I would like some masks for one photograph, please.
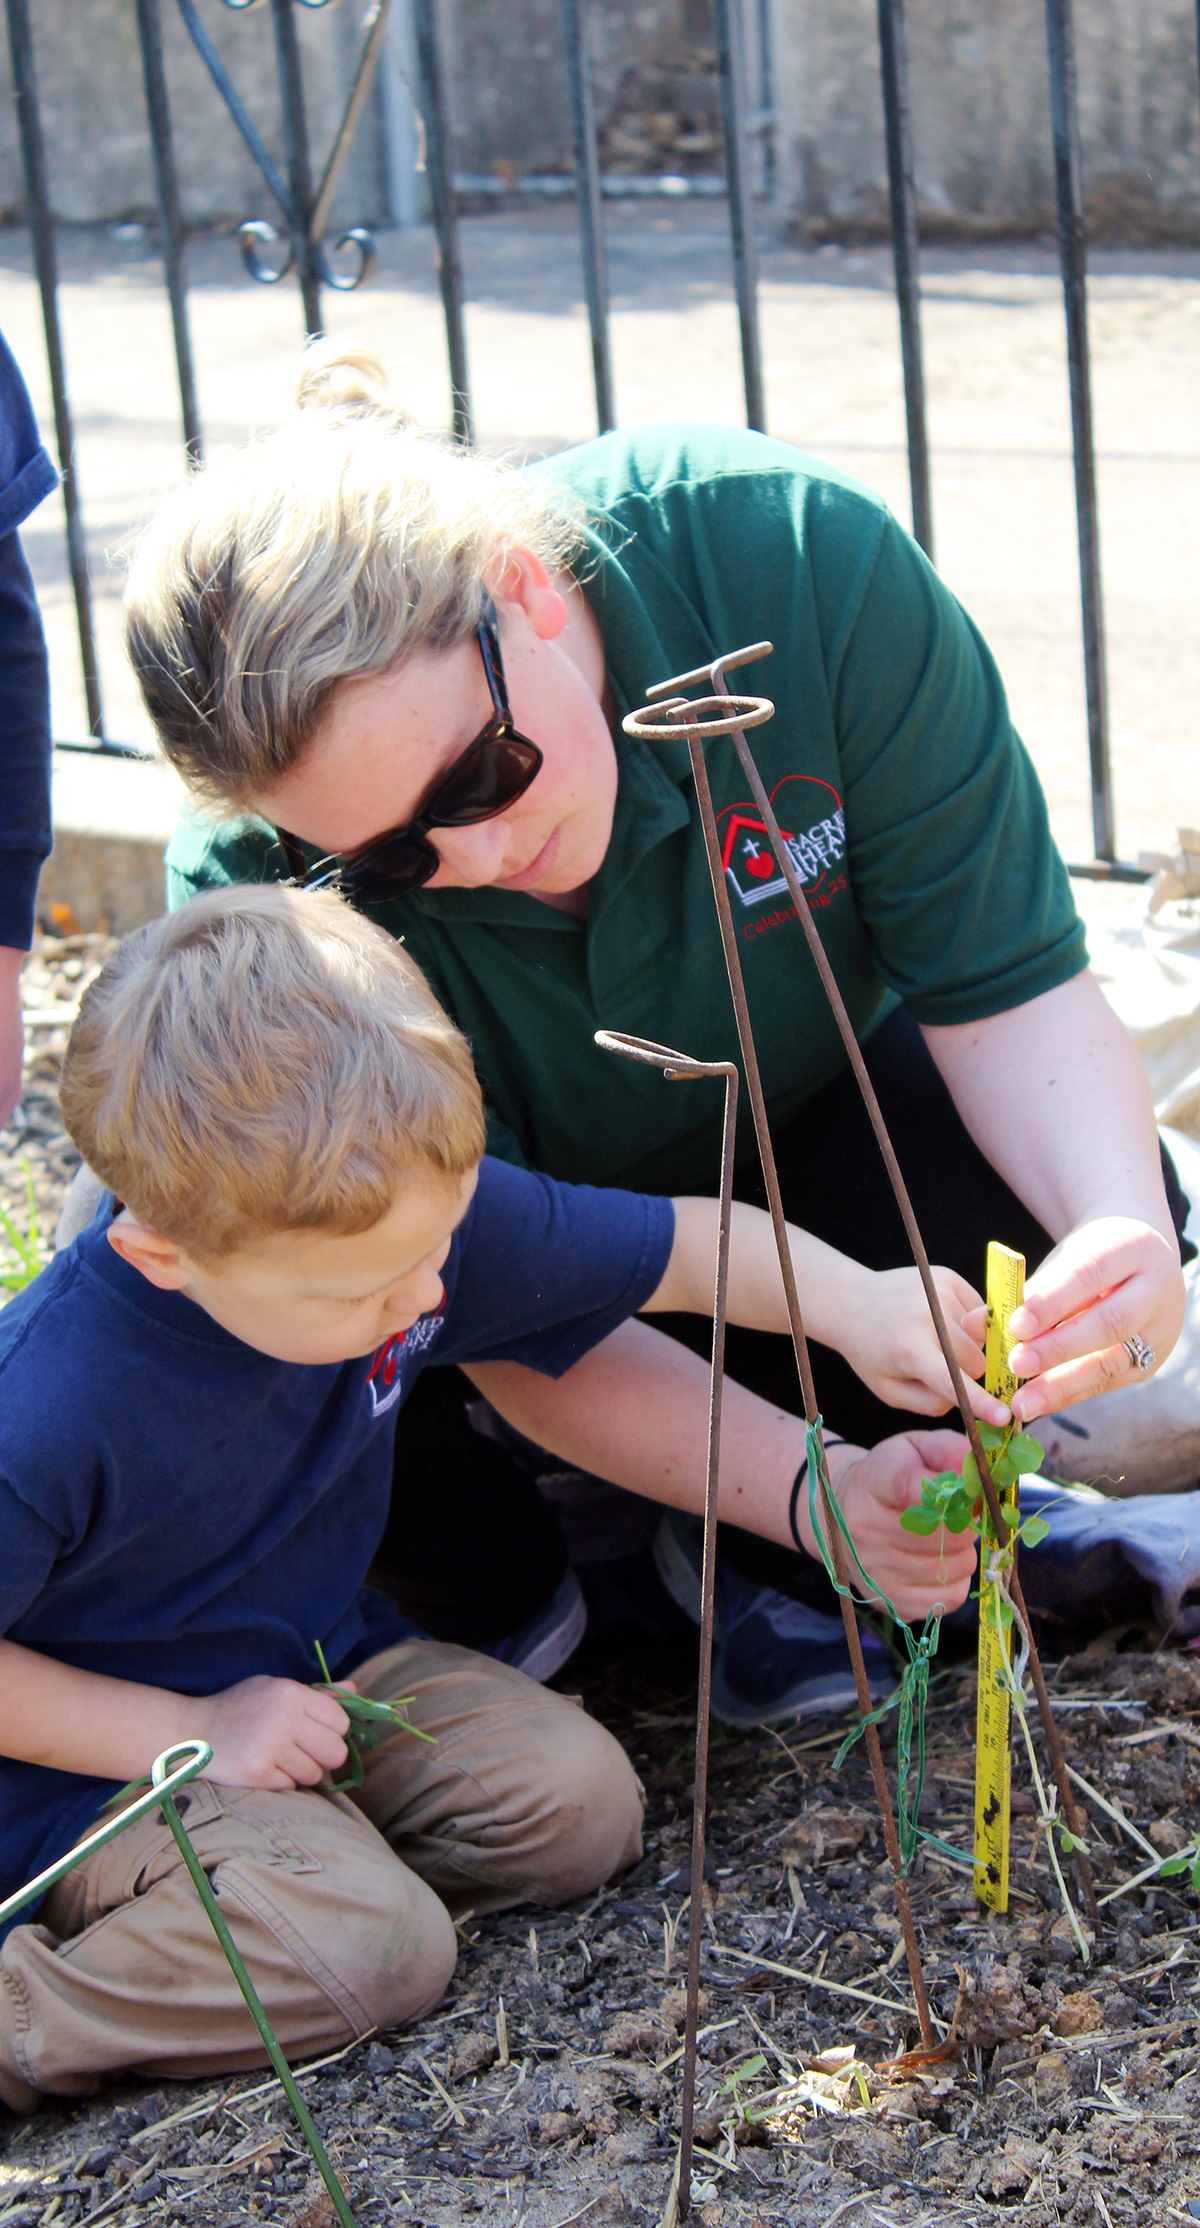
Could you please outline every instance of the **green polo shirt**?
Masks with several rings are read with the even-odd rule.
[[[751,433],[701,425],[662,425],[608,436],[529,468],[581,513],[588,554],[577,570],[601,630],[620,713],[643,703],[647,687],[752,640],[771,639],[775,654],[741,671],[735,685],[775,700],[775,719],[749,737],[860,1039],[901,999],[919,1023],[958,1024],[1012,1008],[1069,979],[1088,963],[1084,938],[1034,769],[1012,726],[1001,681],[985,643],[917,547],[876,497],[786,445]],[[664,1191],[716,1189],[722,1093],[717,1083],[677,1084],[593,1044],[598,1027],[631,1031],[705,1060],[737,1058],[735,1026],[685,741],[635,742],[618,733],[619,784],[612,838],[582,923],[522,891],[427,889],[374,909],[374,917],[404,942],[470,1040],[489,1106],[491,1150],[565,1179]],[[780,1122],[845,1065],[837,1031],[730,741],[711,743],[707,760],[768,1107]],[[171,905],[209,885],[268,878],[285,870],[267,828],[250,819],[215,828],[193,820],[178,828],[167,855]],[[738,1159],[754,1154],[747,1105]]]

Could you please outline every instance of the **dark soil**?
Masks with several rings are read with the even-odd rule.
[[[732,2228],[996,2221],[1137,2228],[1200,2217],[1200,1964],[1193,1897],[1185,1879],[1116,1891],[1161,1853],[1190,1841],[1200,1819],[1200,1659],[1127,1629],[1048,1669],[1069,1762],[1110,1807],[1084,1796],[1103,1925],[1085,1967],[1073,1946],[1035,1812],[1023,1749],[1015,1746],[1011,1898],[1005,1918],[980,1912],[968,1868],[925,1845],[912,1866],[912,1896],[932,2006],[951,2041],[944,2058],[902,2060],[918,2037],[870,1780],[860,1746],[835,1777],[830,1766],[846,1721],[737,1736],[713,1729],[693,2215]],[[648,1788],[646,1853],[637,1870],[586,1904],[464,1923],[459,1968],[443,2006],[414,2030],[370,2038],[303,2075],[303,2088],[360,2221],[453,2227],[476,2218],[514,2228],[665,2220],[676,2153],[693,1775],[695,1659],[611,1636],[564,1677],[624,1742]],[[191,2086],[128,2081],[99,2100],[0,2124],[0,2228],[172,2219],[217,2228],[252,2219],[327,2228],[334,2216],[277,2083],[249,2075]],[[975,1683],[970,1663],[939,1671],[931,1686],[924,1823],[959,1850],[971,1846]],[[58,1122],[52,1082],[63,1033],[40,1024],[21,1129],[0,1140],[0,1198],[19,1199],[18,1152],[33,1164],[44,1227],[51,1228],[73,1159]],[[42,954],[41,1006],[61,987],[73,997],[100,948],[64,947]]]
[[[829,1765],[844,1725],[814,1720],[791,1735],[716,1736],[710,1802],[694,2206],[701,2220],[740,2228],[776,2223],[989,2221],[1011,2211],[1028,2228],[1069,2221],[1138,2228],[1182,2218],[1200,2194],[1200,1970],[1193,1896],[1173,1881],[1116,1897],[1085,1969],[1068,1936],[1018,1751],[1014,1758],[1013,1876],[1008,1916],[982,1914],[967,1874],[927,1847],[914,1861],[912,1891],[932,2006],[957,2043],[941,2062],[889,2065],[918,2039],[868,1772],[858,1750],[835,1779]],[[585,1905],[465,1923],[458,1971],[445,2003],[415,2030],[373,2038],[304,2077],[304,2091],[361,2221],[550,2225],[663,2219],[678,2137],[694,1719],[688,1662],[610,1649],[584,1680],[587,1702],[622,1737],[649,1789],[647,1852],[635,1872]],[[333,2216],[278,2086],[253,2075],[191,2087],[126,2083],[99,2102],[11,2123],[0,2185],[7,2228],[166,2216],[213,2228],[252,2218],[326,2228]],[[1069,1762],[1159,1849],[1184,1843],[1200,1806],[1200,1664],[1188,1656],[1100,1650],[1059,1665],[1053,1679]],[[925,1819],[959,1848],[971,1843],[974,1674],[946,1671],[932,1687]],[[1096,1883],[1101,1897],[1153,1860],[1090,1801]]]

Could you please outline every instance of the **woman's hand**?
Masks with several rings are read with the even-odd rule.
[[[868,1389],[890,1405],[923,1414],[942,1414],[957,1403],[917,1268],[878,1272],[862,1271],[857,1299],[837,1340],[839,1349]],[[1000,1428],[1009,1421],[1009,1408],[972,1381],[982,1376],[985,1361],[982,1339],[987,1313],[979,1294],[962,1278],[950,1269],[935,1267],[932,1272],[957,1358],[965,1376],[974,1413]]]
[[[1014,1373],[1023,1380],[1012,1402],[1013,1412],[1022,1423],[1115,1387],[1144,1381],[1153,1372],[1136,1367],[1122,1341],[1136,1335],[1155,1351],[1157,1367],[1174,1346],[1182,1326],[1185,1294],[1177,1246],[1154,1226],[1124,1217],[1110,1216],[1083,1223],[1064,1238],[1029,1281],[1022,1306],[1012,1314],[1011,1325],[1019,1340],[1009,1356]],[[966,1334],[982,1336],[984,1310],[966,1317]]]
[[[920,1502],[922,1475],[953,1469],[960,1472],[968,1449],[966,1439],[954,1432],[907,1433],[887,1439],[868,1451],[841,1445],[830,1446],[827,1456],[831,1482],[864,1569],[906,1622],[922,1622],[933,1607],[954,1610],[965,1600],[976,1572],[976,1540],[972,1533],[922,1536],[902,1530],[899,1518],[907,1508]],[[796,1512],[800,1531],[809,1553],[820,1555],[811,1531],[807,1494],[803,1492]]]
[[[184,1728],[179,1738],[204,1738],[213,1749],[212,1760],[200,1776],[226,1785],[284,1790],[316,1785],[327,1772],[335,1772],[346,1762],[348,1717],[333,1693],[316,1690],[291,1680],[256,1675],[220,1693],[181,1705]],[[355,1691],[351,1679],[338,1682],[345,1691]]]

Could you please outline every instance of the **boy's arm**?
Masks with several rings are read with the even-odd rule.
[[[510,1424],[564,1459],[647,1497],[694,1513],[703,1511],[707,1460],[709,1369],[697,1356],[644,1324],[625,1323],[556,1380],[511,1361],[464,1365],[467,1374]],[[840,1443],[828,1447],[830,1477],[863,1563],[905,1618],[923,1618],[939,1600],[949,1609],[964,1601],[975,1570],[975,1544],[970,1534],[923,1538],[900,1529],[899,1514],[919,1499],[922,1471],[960,1467],[967,1450],[965,1438],[943,1431],[894,1436],[869,1452]],[[789,1512],[793,1483],[805,1456],[805,1424],[726,1378],[724,1384],[718,1507],[722,1519],[791,1547]],[[806,1492],[799,1493],[796,1514],[805,1550],[815,1556]]]
[[[0,1754],[61,1770],[124,1781],[146,1775],[158,1754],[187,1739],[205,1739],[213,1748],[213,1759],[201,1776],[226,1784],[281,1789],[316,1784],[326,1770],[335,1770],[346,1761],[346,1715],[334,1698],[289,1680],[258,1676],[212,1696],[195,1698],[78,1669],[13,1642],[0,1639]]]
[[[787,1225],[798,1296],[807,1336],[840,1352],[870,1390],[891,1405],[930,1415],[953,1406],[953,1393],[917,1269],[871,1271],[793,1224]],[[728,1312],[730,1321],[749,1328],[787,1334],[789,1327],[772,1223],[766,1212],[735,1201],[731,1227]],[[643,1307],[649,1312],[682,1311],[712,1313],[719,1209],[712,1199],[675,1199],[675,1241],[663,1282]],[[975,1412],[1000,1427],[1009,1421],[1008,1408],[970,1380],[983,1374],[984,1351],[962,1327],[963,1315],[984,1306],[980,1295],[950,1269],[935,1268],[933,1273]]]

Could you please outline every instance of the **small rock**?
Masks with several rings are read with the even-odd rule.
[[[592,2202],[587,2215],[589,2221],[610,2222],[626,2220],[630,2214],[630,2205],[619,2185],[612,2183],[603,2188]]]
[[[139,2184],[134,2194],[139,2204],[144,2204],[163,2195],[167,2187],[161,2175],[154,2173],[147,2180]]]
[[[985,2191],[996,2197],[1027,2188],[1040,2166],[1044,2147],[1036,2142],[1011,2132],[1006,2138],[1001,2154],[983,2174],[982,2183]]]
[[[1070,2088],[1070,2066],[1065,2054],[1059,2051],[1047,2051],[1041,2057],[1033,2076],[1038,2104],[1043,2106],[1067,2093]]]
[[[1109,1990],[1102,1998],[1105,2022],[1109,2029],[1117,2030],[1130,2026],[1134,2022],[1137,2006],[1134,1998],[1121,1990]]]
[[[1053,2031],[1061,2038],[1092,2032],[1105,2024],[1105,2013],[1097,1997],[1089,1991],[1075,1991],[1065,1995],[1053,2018]]]
[[[660,2000],[658,2017],[665,2028],[683,2029],[686,2017],[686,1989],[680,1985],[666,1990]],[[708,2010],[709,2001],[707,1992],[701,1988],[698,1999],[698,2008],[702,2015]]]
[[[674,2035],[668,2035],[650,2011],[622,2012],[601,2038],[604,2052],[619,2056],[638,2053],[658,2056],[674,2042]]]
[[[1064,1964],[1079,1963],[1079,1950],[1074,1929],[1064,1912],[1054,1923],[1050,1931],[1047,1946],[1048,1955],[1053,1962]],[[1080,1929],[1090,1951],[1094,1946],[1094,1932],[1081,1920]]]
[[[1166,2077],[1158,2063],[1145,2052],[1130,2059],[1123,2071],[1123,2079],[1126,2086],[1138,2094],[1144,2094],[1163,2085]]]
[[[494,2034],[481,2030],[471,2030],[461,2036],[454,2046],[452,2060],[453,2074],[457,2079],[477,2074],[489,2067],[495,2062],[499,2054]]]
[[[1170,1856],[1187,1845],[1188,1837],[1179,1821],[1172,1815],[1165,1818],[1155,1820],[1148,1829],[1148,1838],[1160,1854]]]
[[[865,2119],[851,2123],[844,2138],[840,2133],[835,2134],[830,2163],[854,2175],[858,2180],[881,2189],[898,2175],[908,2179],[910,2164],[908,2150],[902,2140],[879,2123]]]
[[[567,2140],[572,2132],[571,2118],[567,2112],[559,2110],[540,2115],[536,2123],[536,2133],[539,2141],[543,2146]]]
[[[645,2126],[636,2126],[610,2137],[603,2145],[603,2156],[608,2165],[619,2166],[644,2163],[658,2148],[657,2131]],[[614,2218],[623,2216],[610,2214]]]
[[[395,2060],[393,2053],[385,2046],[377,2041],[372,2041],[362,2062],[361,2070],[370,2076],[377,2077],[394,2072]]]
[[[115,2155],[112,2147],[97,2147],[87,2153],[77,2166],[76,2171],[82,2177],[102,2177],[107,2171]]]

